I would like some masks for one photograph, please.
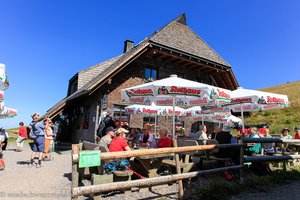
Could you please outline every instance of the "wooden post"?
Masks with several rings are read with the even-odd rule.
[[[72,190],[71,192],[73,192],[73,189],[78,187],[79,181],[78,164],[72,161]],[[79,152],[79,144],[72,144],[71,159],[73,159],[73,156],[77,154],[78,156]],[[77,200],[78,198],[73,196],[72,194],[72,200]]]
[[[176,172],[177,174],[181,174],[181,170],[180,166],[179,155],[177,152],[175,155]],[[179,195],[179,199],[183,199],[184,194],[182,180],[178,180],[178,187]],[[177,145],[177,141],[174,137],[173,141],[173,145],[174,147],[178,147]]]

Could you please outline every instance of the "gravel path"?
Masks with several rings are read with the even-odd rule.
[[[0,172],[0,199],[6,200],[21,199],[56,199],[65,200],[70,199],[70,191],[71,183],[69,179],[71,171],[71,160],[70,151],[63,151],[59,153],[52,153],[54,160],[42,162],[42,168],[30,167],[28,164],[30,160],[31,152],[29,145],[25,144],[23,152],[15,152],[14,150],[16,147],[15,143],[9,143],[6,151],[3,151],[5,163],[6,163],[6,170]]]
[[[9,143],[7,151],[3,151],[6,167],[5,171],[0,172],[0,200],[29,199],[40,200],[50,199],[69,200],[71,184],[70,180],[71,174],[71,154],[70,150],[53,153],[54,160],[43,162],[43,166],[41,168],[31,167],[28,164],[30,159],[31,151],[29,146],[27,143],[23,152],[15,152],[14,150],[16,147],[14,143]],[[238,195],[231,197],[230,200],[252,200],[269,199],[276,200],[283,199],[296,200],[300,199],[300,181],[294,181],[290,183],[282,185],[274,186],[269,192],[242,193]],[[169,186],[163,186],[155,189],[151,192],[144,189],[139,192],[127,192],[124,194],[116,194],[112,196],[103,197],[104,200],[117,200],[124,199],[128,200],[143,199],[162,199],[160,200],[174,199],[178,199],[177,189],[177,185],[175,184]],[[191,191],[200,185],[207,181],[201,178],[196,182],[194,183]],[[80,197],[79,200],[85,200],[90,199],[87,197]],[[192,199],[198,198],[194,195]]]

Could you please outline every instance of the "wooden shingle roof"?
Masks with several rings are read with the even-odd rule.
[[[154,34],[149,38],[150,42],[156,43],[174,49],[179,50],[204,59],[209,60],[222,65],[230,67],[230,65],[220,56],[203,40],[189,28],[186,24],[185,14],[183,14],[172,21]]]

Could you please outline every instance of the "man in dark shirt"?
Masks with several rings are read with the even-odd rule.
[[[111,110],[108,110],[105,119],[104,117],[104,122],[105,126],[102,131],[102,135],[103,137],[106,133],[106,129],[109,127],[113,127],[115,130],[117,127],[114,120],[113,119],[114,114],[113,110],[109,109]]]
[[[216,140],[217,140],[219,144],[228,144],[237,143],[237,141],[230,133],[232,129],[229,124],[225,123],[223,126],[222,131],[217,134],[216,136]],[[225,149],[219,149],[219,152],[215,154],[216,157],[223,158],[232,158],[232,159],[235,163],[239,162],[239,149],[227,148],[223,148]]]

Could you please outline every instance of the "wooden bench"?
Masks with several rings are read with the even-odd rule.
[[[180,162],[179,162],[182,173],[186,173],[191,171],[196,165],[192,160],[192,156],[198,152],[186,152],[182,153],[179,153],[180,157]],[[195,140],[190,139],[188,140],[184,139],[186,140],[178,140],[177,143],[178,147],[189,146],[198,146],[198,142]],[[162,161],[162,165],[166,166],[166,167],[170,168],[171,172],[176,171],[176,164],[175,160],[165,159]]]

